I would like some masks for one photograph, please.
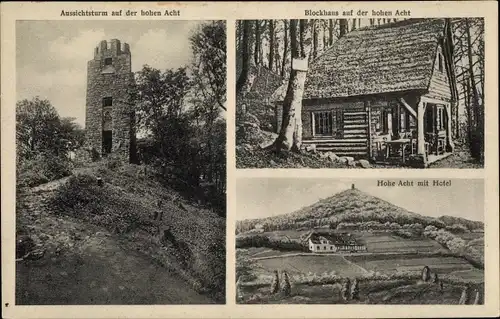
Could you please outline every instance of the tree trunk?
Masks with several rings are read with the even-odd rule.
[[[241,46],[242,52],[242,69],[237,81],[236,86],[236,91],[238,95],[246,93],[246,91],[250,89],[252,80],[251,77],[251,70],[254,63],[252,55],[251,32],[252,27],[251,24],[252,22],[248,20],[243,20],[243,33]]]
[[[313,34],[313,55],[312,53],[313,58],[316,58],[318,53],[318,31],[317,20],[313,20],[312,22]]]
[[[352,31],[356,30],[356,23],[357,19],[353,19],[352,26],[351,32]]]
[[[323,40],[323,46],[322,51],[325,51],[328,43],[327,40],[327,35],[326,37],[327,32],[327,28],[326,24],[324,20],[320,20],[322,24]]]
[[[342,38],[347,32],[348,25],[346,24],[348,23],[347,19],[340,19],[339,24],[339,38]]]
[[[283,60],[281,69],[281,73],[280,73],[282,77],[285,75],[286,61],[288,53],[289,40],[288,29],[288,24],[287,20],[284,20],[284,33],[283,44],[284,47],[283,52]]]
[[[274,66],[274,62],[275,40],[274,22],[273,20],[269,20],[269,31],[270,35],[269,40],[269,64],[269,69],[272,70],[273,70]]]
[[[467,78],[463,81],[465,81],[465,94],[466,92],[465,101],[465,109],[467,113],[467,140],[469,144],[469,146],[472,150],[471,144],[472,146],[471,140],[472,142],[472,133],[474,125],[474,123],[472,117],[471,103],[470,92],[470,82],[468,78]]]
[[[302,107],[302,100],[307,71],[295,70],[292,64],[292,69],[290,75],[287,92],[283,104],[283,116],[282,124],[279,135],[274,144],[278,153],[283,147],[288,150],[299,151],[302,143],[302,121],[301,117]],[[311,49],[312,41],[310,31],[310,22],[306,20],[291,20],[290,25],[291,49],[291,59],[302,59],[307,61]]]
[[[260,36],[261,38],[260,31],[260,21],[258,20],[254,20],[255,22],[255,41],[254,58],[255,64],[258,65],[260,61],[260,51],[261,41]]]
[[[332,19],[329,20],[329,25],[328,29],[329,33],[329,41],[328,45],[331,46],[333,45],[333,34],[334,24],[334,20]]]
[[[474,115],[475,119],[476,125],[475,135],[477,136],[477,140],[473,142],[479,143],[479,150],[478,148],[479,154],[471,154],[478,159],[483,160],[483,151],[484,147],[483,142],[483,132],[484,126],[480,108],[479,103],[479,97],[477,89],[477,84],[475,78],[473,67],[473,61],[472,46],[470,32],[470,28],[469,19],[465,17],[465,27],[467,43],[468,70],[471,83],[472,94]]]

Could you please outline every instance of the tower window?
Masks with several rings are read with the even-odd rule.
[[[440,53],[438,53],[438,63],[439,71],[442,72],[443,72],[443,55]]]
[[[112,58],[105,58],[104,63],[105,66],[112,65]]]
[[[112,97],[107,97],[103,98],[103,107],[113,106],[112,105]]]

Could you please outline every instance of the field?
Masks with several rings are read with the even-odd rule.
[[[473,278],[482,280],[482,271],[477,270],[465,260],[461,258],[445,256],[422,257],[417,254],[407,254],[403,255],[377,255],[349,256],[345,258],[350,261],[369,271],[373,271],[385,274],[390,274],[398,271],[409,272],[420,272],[424,266],[430,267],[431,271],[439,274],[451,274],[469,279]]]
[[[322,256],[314,255],[309,256],[295,256],[264,259],[258,261],[263,267],[271,272],[275,270],[286,271],[291,274],[311,273],[316,274],[321,274],[326,272],[331,273],[332,271],[341,276],[357,276],[366,273],[363,269],[354,264],[351,263],[341,256],[329,255]]]
[[[249,282],[241,282],[240,291],[240,303],[338,304],[343,303],[378,304],[457,304],[466,282],[471,286],[470,294],[473,301],[478,290],[482,296],[484,281],[484,271],[476,268],[465,259],[454,255],[447,249],[432,239],[424,238],[402,238],[386,232],[351,232],[351,234],[367,245],[367,253],[321,255],[294,251],[283,251],[262,247],[253,247],[243,250],[237,250],[237,254],[246,254],[251,261],[249,265],[254,276]],[[282,274],[285,270],[289,275],[292,291],[291,296],[273,295],[269,293],[275,270]],[[355,301],[344,301],[341,297],[341,284],[346,278],[358,278],[360,290],[360,299]],[[421,282],[421,273],[424,266],[428,266],[432,273],[437,273],[443,285]],[[297,240],[305,231],[290,230],[262,233],[271,237],[286,237]],[[484,246],[481,234],[467,234],[462,238],[472,247],[481,251]]]
[[[385,233],[361,233],[359,238],[366,243],[367,251],[375,253],[383,253],[396,252],[400,253],[407,252],[420,252],[424,253],[437,251],[443,247],[433,240],[425,238],[411,239],[407,239]]]
[[[304,252],[295,251],[297,252],[291,251],[281,251],[268,248],[264,247],[251,247],[248,249],[248,253],[251,258],[258,258],[276,256],[286,255],[296,253],[302,253]]]

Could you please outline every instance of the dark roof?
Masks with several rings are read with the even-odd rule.
[[[309,239],[315,244],[321,244],[320,240],[322,236],[323,237],[328,240],[330,244],[341,245],[361,245],[363,244],[358,242],[355,240],[356,239],[344,234],[322,233],[313,233],[307,238]]]
[[[347,34],[336,42],[320,56],[310,63],[308,74],[305,85],[304,99],[329,98],[364,95],[413,90],[427,90],[430,82],[435,58],[439,41],[444,35],[445,19],[409,19],[379,26],[361,28]]]

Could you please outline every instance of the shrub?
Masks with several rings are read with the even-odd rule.
[[[69,159],[63,156],[57,156],[50,153],[39,153],[30,159],[19,159],[16,169],[17,171],[17,176],[16,185],[19,187],[32,187],[70,175],[73,167]]]
[[[475,299],[473,303],[475,305],[481,304],[480,303],[480,295],[479,291],[476,290]]]
[[[262,247],[265,247],[280,250],[297,251],[308,251],[308,247],[304,244],[298,240],[284,240],[273,238],[263,235],[256,234],[256,235],[243,236],[237,237],[236,242],[236,248]]]
[[[461,296],[458,303],[461,305],[464,305],[468,303],[469,301],[469,287],[467,284],[462,290]]]
[[[281,290],[283,295],[285,296],[289,296],[291,293],[291,286],[290,282],[289,277],[286,271],[284,273],[284,282]]]
[[[354,280],[351,286],[351,299],[356,300],[360,299],[359,298],[359,284],[357,279],[354,279]]]
[[[106,163],[106,167],[111,170],[115,170],[121,166],[122,166],[123,162],[119,159],[115,158],[110,158]]]
[[[59,188],[51,202],[56,212],[67,215],[71,215],[80,218],[97,225],[105,227],[114,232],[123,233],[130,231],[133,227],[137,227],[140,221],[137,212],[143,211],[148,217],[147,211],[141,206],[125,197],[120,193],[113,192],[106,184],[102,187],[97,185],[96,177],[84,174],[71,176],[66,183]]]
[[[423,270],[422,271],[422,279],[424,282],[428,282],[429,281],[431,276],[430,269],[428,266],[424,266]]]
[[[279,277],[278,271],[274,271],[274,277],[273,281],[271,285],[271,294],[275,294],[280,290],[280,286]]]
[[[347,301],[349,299],[349,295],[350,291],[349,292],[350,286],[350,281],[347,277],[342,286],[341,293],[341,298],[345,301]]]

